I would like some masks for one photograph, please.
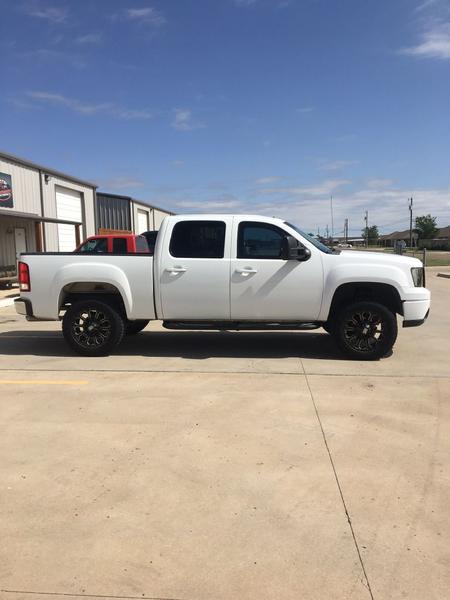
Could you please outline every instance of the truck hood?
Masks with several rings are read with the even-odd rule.
[[[372,264],[391,266],[395,265],[404,268],[421,267],[422,263],[419,259],[395,254],[390,254],[383,252],[357,251],[349,250],[342,250],[339,256],[347,263],[356,263],[360,264],[364,262]]]

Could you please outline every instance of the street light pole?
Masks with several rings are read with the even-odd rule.
[[[411,249],[412,247],[412,231],[413,215],[412,211],[413,203],[413,199],[412,196],[409,200],[409,204],[410,220],[410,228],[409,245]]]
[[[368,216],[368,212],[366,209],[365,216],[365,220],[366,228],[365,226],[366,232],[366,247],[368,247],[369,243],[369,231]]]

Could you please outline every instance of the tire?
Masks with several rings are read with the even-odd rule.
[[[133,335],[138,333],[144,329],[148,324],[150,320],[134,320],[132,321],[127,321],[125,325],[125,335]]]
[[[107,304],[96,300],[84,300],[71,305],[64,315],[62,327],[65,340],[74,351],[83,356],[107,356],[121,342],[125,329],[125,323],[119,313]],[[92,330],[87,329],[92,326]]]
[[[342,308],[336,317],[335,326],[333,334],[340,349],[349,357],[360,360],[378,360],[390,352],[396,340],[398,332],[396,315],[383,305],[375,302],[361,301]]]

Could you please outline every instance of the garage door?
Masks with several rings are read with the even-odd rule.
[[[148,214],[146,211],[140,210],[138,208],[138,234],[140,234],[144,232],[149,230]]]
[[[81,193],[67,188],[56,186],[56,198],[57,218],[67,220],[82,222],[82,216]],[[76,242],[75,225],[59,224],[58,229],[59,252],[72,252],[76,247]]]

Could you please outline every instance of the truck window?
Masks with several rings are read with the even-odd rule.
[[[107,238],[93,238],[95,239],[88,240],[79,248],[78,252],[89,253],[108,253],[107,242]]]
[[[140,235],[136,237],[136,250],[137,252],[148,253],[149,251],[149,246],[145,237],[141,235]]]
[[[174,257],[187,258],[224,258],[225,230],[225,223],[221,221],[183,221],[177,223],[173,229],[169,249],[170,254]]]
[[[112,252],[114,254],[126,254],[127,252],[127,239],[125,238],[115,238],[113,239]]]
[[[282,240],[288,233],[271,224],[258,222],[240,222],[238,230],[238,239],[237,258],[279,259],[281,258]]]

